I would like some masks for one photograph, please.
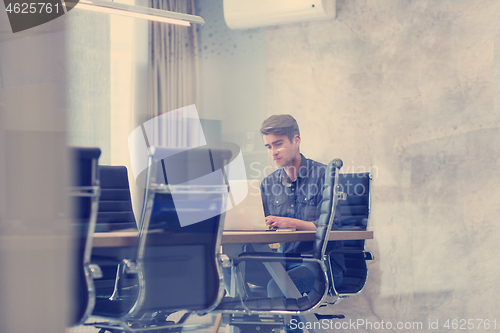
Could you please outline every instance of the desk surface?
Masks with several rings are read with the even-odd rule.
[[[289,232],[255,231],[227,231],[223,233],[222,244],[264,243],[290,242],[299,241],[313,241],[315,238],[315,231],[293,231]],[[95,233],[93,241],[93,247],[112,247],[133,246],[137,240],[138,231],[116,231],[118,232]],[[373,231],[331,231],[329,240],[345,240],[368,239],[373,239]]]

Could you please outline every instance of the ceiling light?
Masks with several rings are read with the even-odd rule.
[[[64,3],[68,11],[74,8],[105,13],[125,16],[129,17],[146,19],[154,21],[186,26],[190,26],[191,23],[200,24],[204,24],[205,22],[202,18],[198,16],[181,13],[146,7],[125,4],[108,1],[92,0],[87,0],[73,1],[71,0]]]

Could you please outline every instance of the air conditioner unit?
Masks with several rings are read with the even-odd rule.
[[[237,0],[224,0],[223,5],[225,21],[229,28],[234,29],[245,29],[285,24],[326,19],[335,17],[335,0]]]

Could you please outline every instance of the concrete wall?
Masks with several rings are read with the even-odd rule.
[[[405,1],[397,0],[357,1],[337,0],[337,19],[329,21],[266,28],[267,114],[289,113],[297,118],[302,132],[302,151],[306,156],[325,162],[335,157],[344,159],[344,172],[362,171],[371,168],[374,173],[371,228],[375,233],[375,240],[367,241],[367,248],[375,253],[376,260],[370,264],[370,279],[361,295],[341,302],[333,311],[345,314],[347,319],[362,319],[374,322],[422,322],[424,331],[439,331],[429,329],[428,324],[439,320],[440,332],[447,319],[496,319],[499,330],[497,303],[500,293],[497,288],[498,265],[496,247],[500,234],[498,226],[500,171],[499,53],[500,3],[496,1]],[[376,332],[363,326],[356,330],[347,329],[340,331]]]

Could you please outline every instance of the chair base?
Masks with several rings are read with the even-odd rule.
[[[269,316],[247,315],[237,316],[239,315],[231,315],[229,319],[229,325],[233,326],[239,329],[239,333],[267,333],[276,332],[280,330],[285,325],[283,317],[279,316]]]
[[[315,315],[318,320],[319,321],[324,319],[328,320],[333,319],[345,319],[345,316],[341,314],[333,314],[329,315],[325,314],[315,314]]]
[[[185,330],[193,330],[206,328],[211,326],[211,324],[195,324],[193,323],[189,324],[185,322],[192,313],[190,312],[184,314],[177,322],[168,320],[166,319],[170,313],[157,312],[148,316],[144,315],[140,318],[133,318],[127,321],[120,321],[98,322],[86,324],[86,325],[93,326],[100,329],[99,333],[123,333],[127,332],[152,333],[176,333]]]

